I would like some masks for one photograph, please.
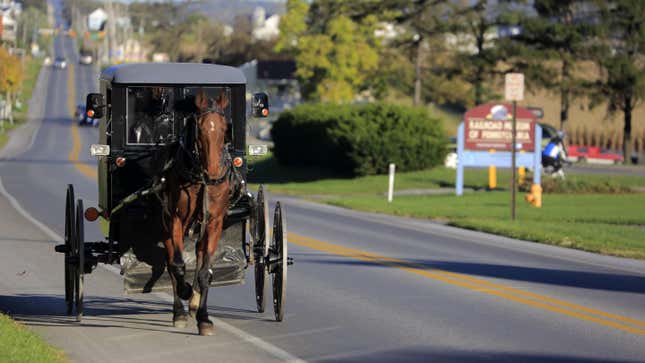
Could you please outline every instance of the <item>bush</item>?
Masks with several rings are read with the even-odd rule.
[[[283,112],[273,126],[271,132],[274,143],[274,154],[280,163],[290,165],[301,165],[325,167],[344,175],[357,176],[387,173],[389,163],[395,163],[398,171],[406,171],[426,169],[443,163],[446,151],[446,142],[440,121],[429,117],[424,109],[378,104],[344,105],[323,104],[304,104],[292,110]]]
[[[572,178],[563,180],[556,178],[551,178],[543,175],[541,184],[543,193],[548,194],[615,194],[634,193],[630,187],[611,181],[590,181],[582,179],[578,179]],[[531,178],[527,177],[525,183],[519,186],[519,190],[525,192],[530,192],[531,183]]]

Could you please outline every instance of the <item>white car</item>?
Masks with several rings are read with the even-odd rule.
[[[87,65],[92,64],[93,59],[91,54],[81,54],[79,58],[79,63],[82,64]]]
[[[48,66],[52,65],[52,59],[49,57],[45,57],[43,63],[44,66]]]
[[[67,61],[65,58],[61,57],[57,57],[54,61],[54,64],[53,64],[55,68],[64,69],[67,67]]]

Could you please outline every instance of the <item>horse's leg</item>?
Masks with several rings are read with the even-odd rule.
[[[200,294],[199,306],[197,311],[196,318],[198,326],[199,334],[205,336],[213,335],[214,331],[213,324],[208,317],[207,304],[207,300],[212,273],[210,269],[210,266],[217,247],[218,242],[222,233],[223,221],[223,216],[220,214],[209,220],[207,227],[207,243],[202,245],[203,249],[203,262],[199,270],[197,271]]]
[[[167,253],[167,268],[173,289],[173,325],[181,328],[186,326],[188,320],[181,300],[185,293],[183,290],[185,270],[185,264],[183,263],[182,252],[183,248],[178,248],[177,231],[182,231],[181,219],[177,216],[172,216],[171,237],[165,241],[165,245]]]
[[[197,243],[195,248],[196,256],[196,261],[194,278],[193,283],[193,292],[191,297],[189,301],[189,314],[194,317],[198,309],[201,297],[198,278],[199,276],[198,272],[202,266],[203,260],[203,247],[202,247],[205,243],[205,237],[203,236]]]

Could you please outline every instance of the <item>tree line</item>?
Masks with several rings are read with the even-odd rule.
[[[524,72],[529,89],[545,89],[560,96],[560,124],[563,129],[569,117],[569,110],[575,100],[584,101],[591,107],[606,104],[608,113],[623,113],[623,150],[626,161],[630,159],[633,111],[645,96],[644,48],[645,42],[645,2],[641,0],[540,0],[528,1],[384,0],[379,1],[287,0],[287,14],[281,20],[276,51],[295,58],[303,94],[309,100],[350,102],[363,95],[380,99],[395,98],[401,95],[411,97],[417,105],[429,102],[448,103],[470,106],[499,98],[498,85],[503,74],[510,72]]]

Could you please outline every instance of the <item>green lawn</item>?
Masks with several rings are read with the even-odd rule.
[[[66,362],[68,361],[63,352],[45,343],[44,340],[30,331],[22,325],[14,321],[5,315],[0,314],[0,362],[5,362],[10,363],[14,362],[19,363],[28,362],[32,363],[43,362]]]
[[[439,220],[444,221],[451,225],[499,234],[522,239],[575,248],[610,255],[645,259],[645,194],[623,194],[613,195],[599,194],[579,195],[561,194],[543,195],[543,208],[532,208],[522,199],[523,194],[518,195],[516,221],[510,220],[510,193],[498,192],[478,192],[459,197],[451,195],[396,197],[392,203],[387,203],[384,197],[371,196],[331,198],[323,202],[343,207],[366,211]]]
[[[283,194],[307,196],[334,195],[348,196],[353,195],[381,195],[387,191],[388,175],[369,176],[352,179],[335,177],[332,172],[316,168],[291,167],[280,165],[271,155],[250,161],[249,182],[253,184],[266,183],[272,192]],[[438,167],[433,169],[413,172],[397,173],[395,179],[395,190],[419,189],[454,188],[456,175],[456,170],[442,167]],[[645,177],[622,175],[611,176],[594,174],[592,175],[567,175],[567,183],[571,184],[582,183],[617,185],[628,187],[645,187]],[[464,176],[465,188],[484,189],[488,187],[488,169],[466,169]],[[510,171],[501,169],[496,172],[498,177],[497,184],[499,189],[510,189]]]
[[[565,187],[558,189],[560,193],[544,193],[542,209],[530,207],[523,199],[525,193],[517,193],[517,221],[510,221],[510,170],[498,170],[498,185],[503,191],[485,191],[488,184],[488,173],[486,169],[469,169],[465,171],[465,186],[477,190],[460,197],[455,196],[450,189],[454,188],[455,170],[440,167],[435,169],[396,174],[395,190],[449,188],[446,195],[395,196],[393,203],[387,204],[385,197],[388,177],[384,175],[347,179],[335,177],[330,172],[314,168],[294,168],[280,165],[270,156],[250,161],[251,169],[249,180],[253,190],[259,182],[265,184],[271,193],[295,195],[351,209],[444,221],[452,225],[528,240],[612,255],[645,259],[645,193],[633,193],[597,194],[593,190],[609,190],[616,191],[645,186],[645,177],[622,175],[568,175]]]
[[[22,90],[19,95],[19,98],[22,104],[22,109],[14,109],[14,124],[12,125],[5,121],[4,124],[4,130],[0,132],[0,149],[5,145],[8,140],[8,134],[11,129],[15,128],[21,124],[27,119],[28,111],[28,103],[31,98],[42,64],[42,59],[30,58],[25,62],[25,76]]]

